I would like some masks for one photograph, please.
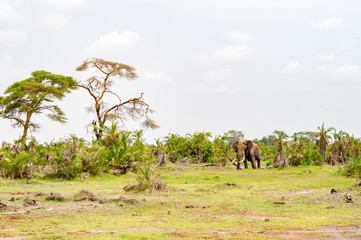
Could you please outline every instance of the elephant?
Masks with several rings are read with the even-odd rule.
[[[257,167],[260,168],[261,154],[260,148],[259,148],[258,144],[257,144],[250,140],[236,140],[232,145],[233,150],[237,153],[237,158],[232,161],[232,165],[233,164],[238,167],[236,168],[240,170],[240,165],[243,161],[244,162],[244,166],[247,170],[248,166],[247,161],[250,161],[253,169],[256,169],[256,165],[255,161],[257,160]],[[237,160],[237,164],[233,163]]]

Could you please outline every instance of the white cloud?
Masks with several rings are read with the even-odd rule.
[[[344,27],[344,22],[342,19],[338,18],[328,18],[319,22],[313,23],[311,23],[311,27],[315,29],[339,29]]]
[[[226,80],[231,78],[232,77],[232,73],[231,70],[227,69],[221,69],[223,70],[215,71],[210,71],[205,74],[205,80],[209,82],[222,82]]]
[[[4,44],[5,43],[22,43],[26,42],[27,38],[27,36],[26,32],[22,31],[15,30],[12,30],[8,31],[0,31],[0,43]]]
[[[227,69],[220,69],[222,70],[214,71],[210,71],[206,73],[199,83],[195,84],[192,86],[192,90],[196,92],[209,93],[225,94],[229,94],[234,93],[238,91],[238,89],[231,87],[227,84],[227,81],[232,78],[232,74],[231,70]]]
[[[146,81],[147,81],[155,83],[163,84],[167,84],[171,82],[172,82],[172,77],[166,73],[162,71],[158,71],[156,72],[149,72],[142,74],[144,75],[139,76]]]
[[[189,58],[190,64],[198,64],[203,65],[214,64],[234,62],[246,59],[253,55],[254,51],[248,45],[242,42],[251,40],[251,36],[245,33],[235,32],[231,32],[227,35],[227,39],[234,40],[238,43],[228,45],[223,48],[220,48],[215,50],[211,50],[202,54],[194,55]]]
[[[292,61],[290,62],[285,66],[281,69],[281,73],[284,74],[291,74],[299,72],[303,70],[304,69],[302,65],[298,62],[296,61]]]
[[[252,38],[249,34],[245,33],[237,32],[230,32],[227,36],[228,39],[235,41],[242,42],[246,42],[251,40]]]
[[[238,44],[240,45],[231,45],[224,47],[226,48],[218,49],[207,54],[198,55],[192,56],[189,61],[193,64],[205,64],[205,65],[214,63],[231,62],[247,59],[249,57],[253,54],[253,50],[249,47],[248,46],[243,44]]]
[[[139,36],[136,32],[126,31],[122,33],[115,31],[111,33],[103,36],[102,36],[94,43],[85,48],[85,54],[89,57],[94,57],[113,58],[117,58],[120,56],[124,55],[124,53],[128,53],[136,44],[139,40]]]
[[[323,62],[331,62],[335,60],[335,56],[334,53],[330,53],[320,52],[317,56],[318,59]]]
[[[352,49],[356,46],[357,42],[355,39],[351,39],[345,40],[347,39],[342,39],[339,43],[339,47],[344,50]]]
[[[58,9],[59,8],[68,9],[72,9],[84,6],[86,5],[88,1],[86,0],[34,0],[32,1],[36,3],[45,6]]]

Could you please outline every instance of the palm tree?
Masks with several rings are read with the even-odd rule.
[[[134,144],[139,144],[137,143],[143,144],[144,141],[145,143],[144,137],[143,139],[144,130],[142,129],[138,130],[134,130],[132,133],[132,140]]]
[[[333,165],[335,164],[335,165],[341,162],[344,163],[345,163],[345,157],[347,156],[348,152],[347,146],[347,142],[349,135],[349,134],[340,130],[339,132],[336,132],[336,129],[333,134],[334,142],[331,147],[329,159],[329,163]]]
[[[285,140],[289,137],[284,131],[280,131],[276,130],[272,133],[275,135],[276,139],[276,154],[274,160],[274,166],[276,167],[283,166],[287,167],[288,165],[287,160],[284,154],[285,150],[285,146],[286,144]]]
[[[318,133],[318,140],[319,152],[323,162],[324,162],[326,158],[326,154],[327,146],[329,142],[329,140],[331,137],[327,134],[332,131],[337,131],[332,127],[326,129],[324,125],[324,123],[322,123],[321,127],[318,127],[319,132]]]

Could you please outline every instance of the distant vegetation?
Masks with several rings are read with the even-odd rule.
[[[45,177],[67,179],[72,179],[76,177],[81,177],[85,174],[98,175],[105,173],[122,174],[128,171],[137,171],[141,166],[152,165],[164,166],[168,163],[179,164],[185,166],[192,164],[209,164],[224,166],[229,159],[235,159],[235,154],[231,148],[229,140],[231,137],[229,133],[212,138],[211,133],[205,132],[198,132],[184,136],[172,134],[156,140],[156,144],[150,145],[143,140],[143,130],[129,131],[119,130],[114,122],[110,127],[103,128],[103,138],[87,141],[72,135],[65,139],[48,143],[40,144],[33,138],[26,141],[17,140],[12,143],[3,143],[0,149],[0,160],[1,176],[8,178],[20,178]],[[275,167],[274,162],[283,162],[279,167],[306,165],[337,165],[342,166],[342,171],[345,175],[361,178],[361,158],[360,154],[361,144],[360,140],[341,131],[334,131],[333,135],[326,135],[327,141],[325,153],[320,150],[320,137],[324,133],[320,132],[295,133],[290,137],[275,130],[275,134],[265,137],[260,140],[253,139],[260,145],[264,167]]]
[[[91,76],[88,80],[76,82],[72,77],[66,77],[43,71],[36,71],[32,73],[32,77],[25,80],[14,83],[4,92],[5,96],[0,96],[0,117],[11,120],[13,126],[23,128],[23,133],[19,140],[9,143],[3,142],[0,151],[0,174],[7,178],[26,178],[41,177],[69,179],[86,175],[97,175],[105,173],[123,174],[127,172],[148,169],[150,165],[157,165],[163,167],[169,162],[186,166],[190,164],[211,164],[221,166],[227,165],[228,160],[235,158],[235,154],[231,148],[231,144],[236,140],[245,138],[243,132],[232,130],[222,135],[213,137],[210,132],[198,132],[182,136],[172,133],[162,138],[156,139],[156,144],[150,145],[143,140],[143,130],[129,131],[123,131],[117,127],[117,121],[123,122],[127,116],[135,120],[144,119],[142,125],[146,127],[155,128],[159,126],[148,116],[152,111],[147,103],[143,99],[143,92],[139,97],[124,101],[115,93],[111,91],[114,78],[125,78],[132,79],[136,78],[135,69],[127,65],[96,59],[85,60],[76,70],[82,71],[92,67],[99,72],[101,76]],[[305,165],[341,165],[343,174],[361,178],[361,139],[342,131],[337,131],[333,128],[326,128],[323,123],[316,132],[299,132],[289,135],[282,131],[275,130],[273,134],[253,141],[260,145],[264,167],[281,167]],[[93,128],[94,140],[88,141],[72,135],[67,138],[40,145],[35,138],[28,138],[28,132],[36,130],[39,126],[31,120],[32,115],[48,112],[48,117],[52,120],[64,123],[66,118],[63,112],[53,101],[65,98],[65,94],[80,88],[85,89],[91,97],[93,102],[88,109],[95,114],[95,119],[88,125]],[[109,104],[103,101],[105,95],[114,96],[114,102]]]

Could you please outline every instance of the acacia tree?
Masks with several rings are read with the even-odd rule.
[[[42,114],[47,113],[47,115],[50,119],[61,123],[65,123],[67,119],[63,111],[56,105],[52,104],[56,99],[61,100],[65,95],[65,93],[69,93],[71,90],[76,89],[76,81],[71,77],[64,76],[55,74],[41,70],[42,71],[34,71],[31,75],[33,76],[24,80],[16,82],[7,88],[4,93],[9,95],[0,98],[0,117],[11,120],[14,127],[22,127],[23,129],[21,140],[25,140],[28,134],[28,131],[37,130],[40,126],[38,124],[31,121],[33,114]]]
[[[129,80],[137,78],[137,75],[133,67],[120,63],[107,61],[97,58],[93,58],[84,61],[80,66],[76,68],[76,71],[85,71],[90,67],[95,68],[96,72],[102,76],[93,76],[84,81],[79,81],[77,86],[86,90],[94,100],[94,102],[89,108],[89,112],[95,112],[97,118],[92,123],[93,128],[97,139],[102,138],[104,128],[107,121],[112,121],[117,120],[124,121],[127,116],[131,117],[132,119],[137,120],[141,118],[145,119],[142,124],[144,127],[157,128],[158,126],[155,121],[149,118],[148,114],[153,112],[149,105],[143,101],[143,93],[138,97],[123,101],[121,99],[117,94],[110,89],[114,82],[113,79],[118,78],[118,79],[125,78]],[[109,107],[104,100],[105,96],[115,96],[117,102]]]

